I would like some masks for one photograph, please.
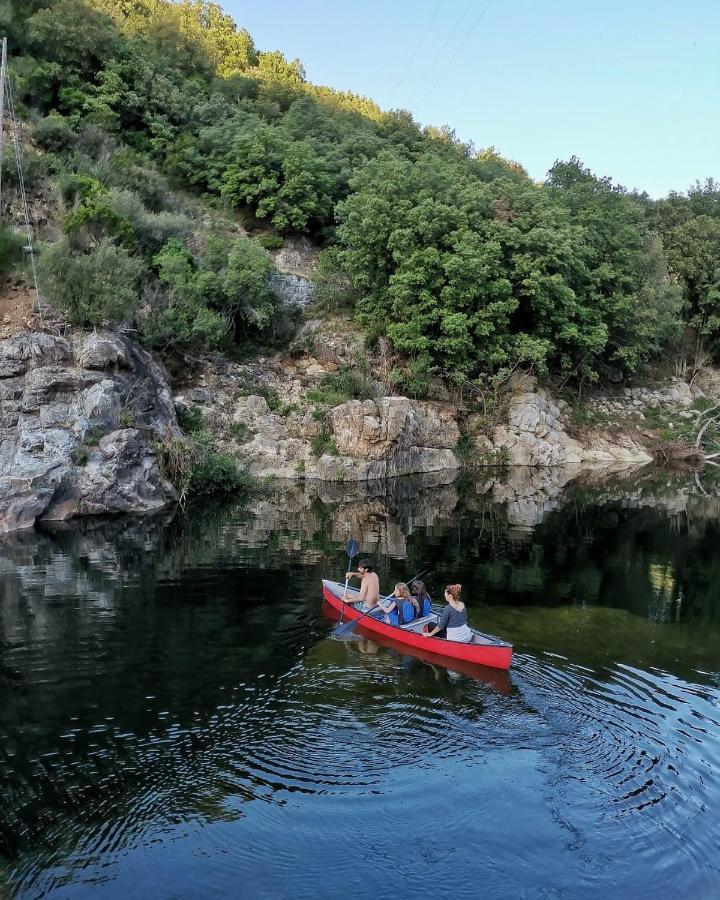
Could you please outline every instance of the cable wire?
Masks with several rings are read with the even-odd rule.
[[[462,23],[473,6],[476,4],[477,0],[469,0],[469,2],[447,38],[426,71],[428,74],[433,71],[440,59],[459,31]],[[415,92],[411,95],[409,103],[411,103],[417,92]]]
[[[25,227],[28,241],[27,250],[29,254],[36,297],[36,311],[41,312],[41,307],[37,273],[33,245],[33,230],[30,222],[29,209],[26,193],[17,121],[15,114],[14,100],[11,83],[6,71],[5,83],[4,87],[8,103],[8,109],[10,116],[12,136],[14,145],[21,201],[25,222]]]
[[[464,46],[467,42],[489,9],[492,4],[493,0],[488,0],[484,8],[454,52],[448,63],[429,90],[415,109],[420,110],[438,86]]]
[[[396,87],[399,91],[408,73],[431,29],[436,20],[441,8],[444,4],[446,0],[440,0],[420,40],[416,46],[408,62],[405,67]]]

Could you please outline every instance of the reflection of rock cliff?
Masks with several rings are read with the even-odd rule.
[[[408,538],[416,528],[425,528],[444,523],[453,514],[458,502],[458,494],[454,483],[443,483],[453,477],[439,474],[387,480],[346,484],[311,482],[299,484],[284,483],[276,487],[271,494],[253,503],[250,508],[251,519],[246,525],[245,539],[262,545],[271,535],[287,549],[299,550],[321,537],[336,542],[345,542],[352,536],[357,538],[365,551],[401,558],[406,556]]]
[[[654,507],[664,509],[671,515],[684,512],[692,506],[705,514],[708,510],[720,508],[720,498],[694,498],[687,488],[658,491],[657,470],[619,464],[589,471],[577,465],[560,467],[513,467],[508,469],[506,476],[475,482],[475,490],[483,499],[503,508],[508,526],[521,531],[531,530],[541,523],[551,511],[563,507],[567,488],[571,485],[592,490],[594,501],[602,503],[617,503],[627,508]]]
[[[108,626],[112,625],[120,586],[135,578],[159,545],[165,518],[151,516],[142,518],[119,517],[111,519],[93,518],[70,523],[54,523],[46,529],[21,531],[0,537],[0,597],[2,612],[0,638],[22,640],[26,632],[36,637],[59,631],[68,614],[67,608],[55,601],[82,597],[82,603],[74,605],[72,615],[75,627],[82,627],[84,620],[96,630],[99,609],[104,611],[102,619]]]
[[[481,521],[490,516],[494,527],[518,536],[529,532],[570,499],[615,508],[656,508],[671,517],[682,516],[691,528],[720,515],[720,498],[697,496],[690,481],[669,484],[654,477],[652,469],[630,476],[610,472],[583,473],[577,468],[515,468],[506,477],[464,482],[462,495],[455,483],[444,483],[441,474],[358,484],[281,482],[246,509],[230,505],[193,511],[190,516],[163,517],[91,519],[70,523],[54,523],[37,531],[24,531],[0,537],[0,605],[3,611],[0,630],[19,637],[28,629],[37,632],[57,627],[54,608],[46,601],[66,597],[85,598],[73,614],[80,620],[99,604],[105,611],[108,625],[113,619],[120,587],[136,579],[176,581],[187,568],[196,569],[245,556],[276,554],[273,565],[287,566],[286,560],[306,565],[338,550],[350,536],[358,538],[364,551],[380,557],[406,558],[411,535],[431,530],[438,538],[461,523],[482,532]]]
[[[159,434],[178,434],[170,393],[163,370],[148,353],[119,335],[96,333],[79,337],[75,342],[43,333],[24,333],[0,342],[0,532],[30,527],[37,519],[62,520],[76,515],[127,512],[149,512],[165,506],[175,498],[174,489],[160,474],[153,448]]]

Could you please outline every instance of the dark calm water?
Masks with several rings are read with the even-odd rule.
[[[366,490],[349,486],[273,490],[248,508],[195,509],[172,521],[92,522],[5,539],[0,546],[0,897],[333,897],[720,898],[720,502],[707,482],[653,473],[589,484],[557,471],[446,485],[407,480]],[[516,643],[512,672],[457,673],[362,639],[339,640],[321,610],[320,577],[344,572],[343,547],[351,535],[376,557],[384,586],[429,564],[434,594],[448,579],[464,583],[473,623]]]

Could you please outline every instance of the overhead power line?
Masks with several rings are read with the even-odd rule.
[[[446,50],[450,45],[459,31],[462,24],[472,7],[476,4],[476,0],[470,0],[447,38],[429,66],[425,69],[428,76],[435,68]],[[417,90],[411,94],[409,104],[418,94]]]
[[[458,46],[449,61],[436,80],[430,89],[425,95],[417,106],[417,110],[421,109],[438,86],[469,39],[485,15],[492,4],[493,0],[488,0],[485,6],[466,34],[464,38]]]
[[[434,12],[420,40],[416,46],[398,82],[397,86],[398,90],[402,85],[410,69],[433,26],[441,9],[446,0],[439,0]]]

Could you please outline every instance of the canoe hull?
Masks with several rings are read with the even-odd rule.
[[[465,675],[490,687],[502,694],[509,695],[512,691],[512,683],[509,671],[463,660],[449,658],[445,655],[423,649],[412,647],[405,643],[365,629],[363,619],[356,627],[357,636],[375,644],[377,648],[387,648],[402,656],[409,656],[433,667],[438,666]],[[324,616],[337,622],[340,618],[340,612],[326,601],[323,601],[322,611]]]
[[[373,633],[403,645],[450,660],[458,660],[474,664],[505,670],[509,669],[512,659],[512,646],[504,643],[490,644],[464,643],[433,637],[427,637],[381,621],[369,615],[365,615],[360,623],[364,631],[369,634]],[[323,581],[323,595],[325,600],[332,608],[341,613],[345,621],[358,620],[363,614],[351,604],[343,603],[336,593],[337,585],[333,582]]]

